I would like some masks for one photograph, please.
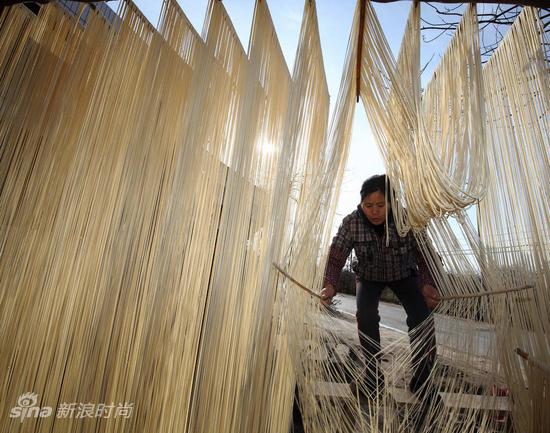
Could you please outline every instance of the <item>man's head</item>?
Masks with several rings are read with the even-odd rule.
[[[386,200],[386,188],[389,188],[389,182],[386,177],[386,175],[374,175],[367,179],[363,184],[361,190],[361,206],[369,222],[375,225],[380,225],[384,223],[386,219],[386,208],[389,206]]]

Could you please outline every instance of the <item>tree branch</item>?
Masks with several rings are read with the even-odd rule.
[[[520,6],[530,6],[540,8],[544,8],[548,6],[548,0],[490,0],[486,0],[482,3],[493,4],[506,4]],[[399,1],[406,1],[404,0],[371,0],[372,2],[379,3],[391,3]],[[457,0],[437,0],[436,3],[451,4],[455,4]],[[465,0],[462,2],[469,4],[479,2],[472,0]],[[427,3],[431,2],[431,0],[417,0],[421,3]]]

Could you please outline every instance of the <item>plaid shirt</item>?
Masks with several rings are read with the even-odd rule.
[[[388,223],[389,243],[386,247],[386,235],[379,235],[368,221],[360,206],[356,210],[344,218],[331,245],[325,273],[325,286],[329,283],[336,287],[343,267],[352,249],[354,249],[358,260],[353,269],[357,277],[370,281],[383,282],[397,281],[415,275],[419,275],[421,285],[428,284],[434,285],[433,280],[413,234],[409,232],[405,237],[400,237],[392,221]]]

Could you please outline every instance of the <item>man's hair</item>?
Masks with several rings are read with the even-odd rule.
[[[386,184],[389,189],[389,180],[385,174],[380,175],[376,175],[372,176],[365,180],[361,188],[360,195],[361,193],[361,202],[369,195],[375,192],[379,192],[385,196],[386,190]]]

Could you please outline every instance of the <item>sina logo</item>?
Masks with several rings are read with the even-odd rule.
[[[20,418],[21,423],[26,418],[49,417],[52,413],[52,407],[42,407],[37,406],[38,395],[34,393],[23,393],[18,399],[18,405],[12,408],[10,412],[10,418]]]

